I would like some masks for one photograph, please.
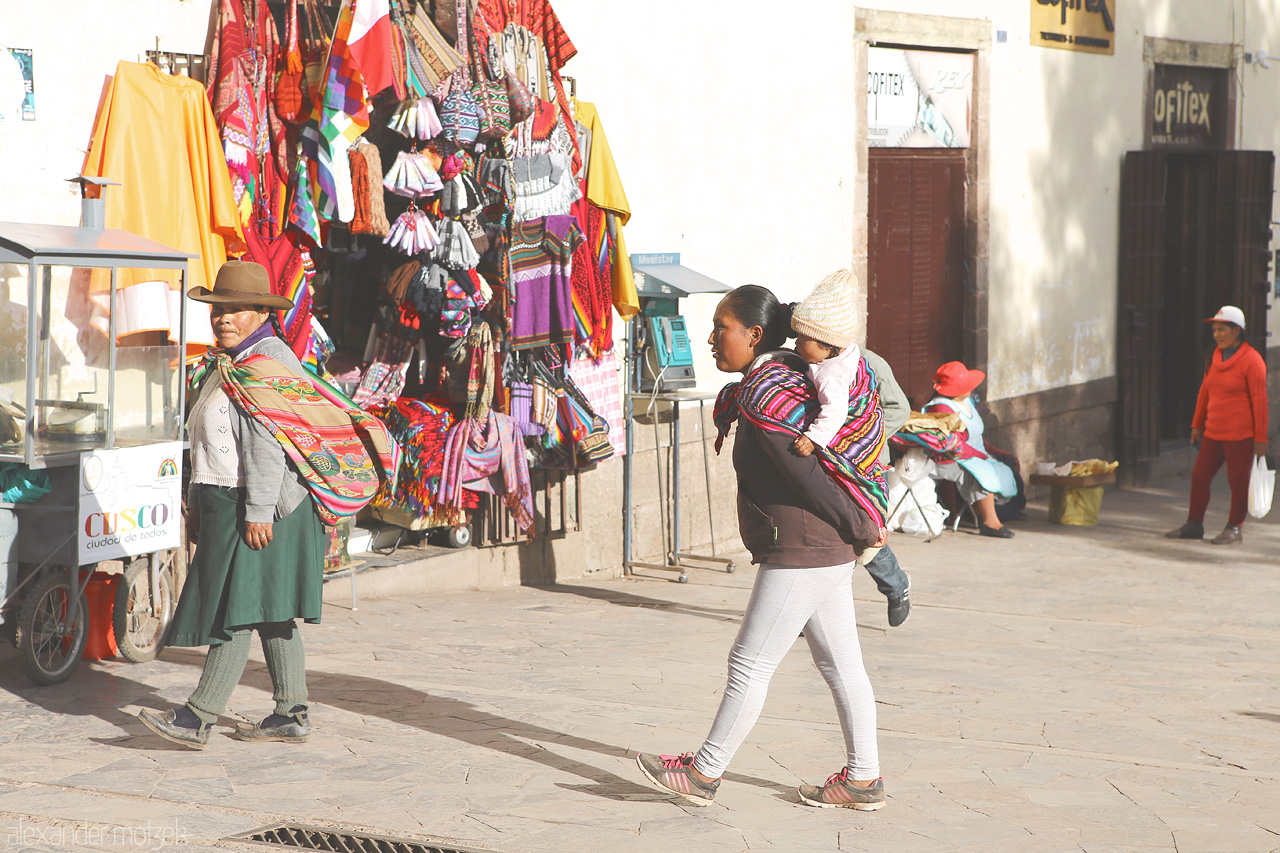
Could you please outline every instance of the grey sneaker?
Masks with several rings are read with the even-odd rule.
[[[289,716],[272,713],[259,724],[238,724],[235,735],[239,740],[253,742],[273,742],[300,743],[308,741],[311,731],[305,705],[297,705],[292,708]]]
[[[802,785],[797,789],[802,802],[808,805],[821,808],[850,808],[858,810],[876,810],[885,806],[885,797],[882,779],[878,779],[869,787],[854,786],[848,779],[848,767],[829,777],[826,784],[821,787]]]
[[[910,578],[908,574],[908,585],[899,596],[889,597],[888,602],[888,620],[890,627],[898,627],[908,620],[911,610],[911,605],[909,597]]]
[[[1170,531],[1165,534],[1166,538],[1175,539],[1192,539],[1196,540],[1203,539],[1204,533],[1203,522],[1195,522],[1188,520],[1180,527]]]
[[[1233,545],[1242,544],[1243,539],[1241,526],[1237,525],[1227,525],[1220,534],[1211,540],[1211,544],[1220,545]]]
[[[177,709],[171,709],[157,715],[145,709],[139,713],[139,719],[146,727],[165,740],[197,750],[203,750],[208,742],[210,726],[201,724],[198,718],[185,705]]]
[[[636,757],[637,764],[647,779],[660,789],[680,796],[696,805],[707,806],[712,804],[720,783],[720,778],[709,784],[703,783],[692,774],[691,767],[694,757],[692,752],[675,756],[638,753]]]

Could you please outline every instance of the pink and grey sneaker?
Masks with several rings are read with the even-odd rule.
[[[820,808],[850,808],[858,810],[876,810],[885,806],[885,797],[882,779],[878,778],[870,787],[854,786],[848,777],[848,766],[829,777],[825,785],[821,787],[802,785],[797,789],[803,803]]]
[[[649,781],[659,788],[682,797],[697,805],[704,806],[711,805],[720,783],[720,778],[709,784],[701,782],[690,772],[694,756],[691,752],[675,756],[638,753],[636,757],[637,764]]]

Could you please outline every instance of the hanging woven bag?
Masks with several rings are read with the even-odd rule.
[[[287,122],[296,122],[306,97],[303,58],[299,44],[298,31],[297,0],[291,0],[287,8],[285,41],[281,66],[281,72],[275,86],[274,100],[277,116]]]

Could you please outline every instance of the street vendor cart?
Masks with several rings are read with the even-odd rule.
[[[0,504],[0,625],[18,648],[24,670],[36,683],[51,684],[66,680],[76,668],[92,630],[89,619],[112,619],[119,652],[135,662],[152,658],[161,647],[185,571],[182,547],[182,421],[185,400],[186,300],[160,280],[161,309],[178,318],[179,341],[172,341],[169,328],[117,335],[117,321],[127,310],[156,310],[155,300],[140,307],[122,298],[119,272],[129,269],[131,282],[149,275],[185,283],[188,255],[125,231],[103,228],[101,210],[87,200],[81,228],[0,222],[0,473],[15,484]],[[114,607],[88,607],[85,590],[113,575]]]

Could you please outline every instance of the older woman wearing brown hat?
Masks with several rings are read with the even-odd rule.
[[[159,714],[143,710],[139,717],[148,728],[167,740],[200,750],[207,744],[210,728],[223,712],[247,662],[252,634],[258,632],[274,690],[275,711],[257,725],[240,724],[235,733],[241,740],[303,742],[310,734],[303,642],[294,619],[319,622],[325,538],[320,520],[309,499],[307,484],[270,430],[228,394],[227,368],[254,355],[266,356],[280,374],[306,378],[301,364],[270,322],[271,310],[293,307],[288,299],[271,293],[266,269],[255,263],[229,260],[219,271],[213,289],[194,287],[187,295],[211,305],[211,323],[217,346],[210,355],[220,368],[205,370],[190,395],[193,400],[188,419],[192,473],[188,504],[188,534],[199,546],[177,607],[168,642],[174,646],[210,646],[200,682],[185,704]]]

